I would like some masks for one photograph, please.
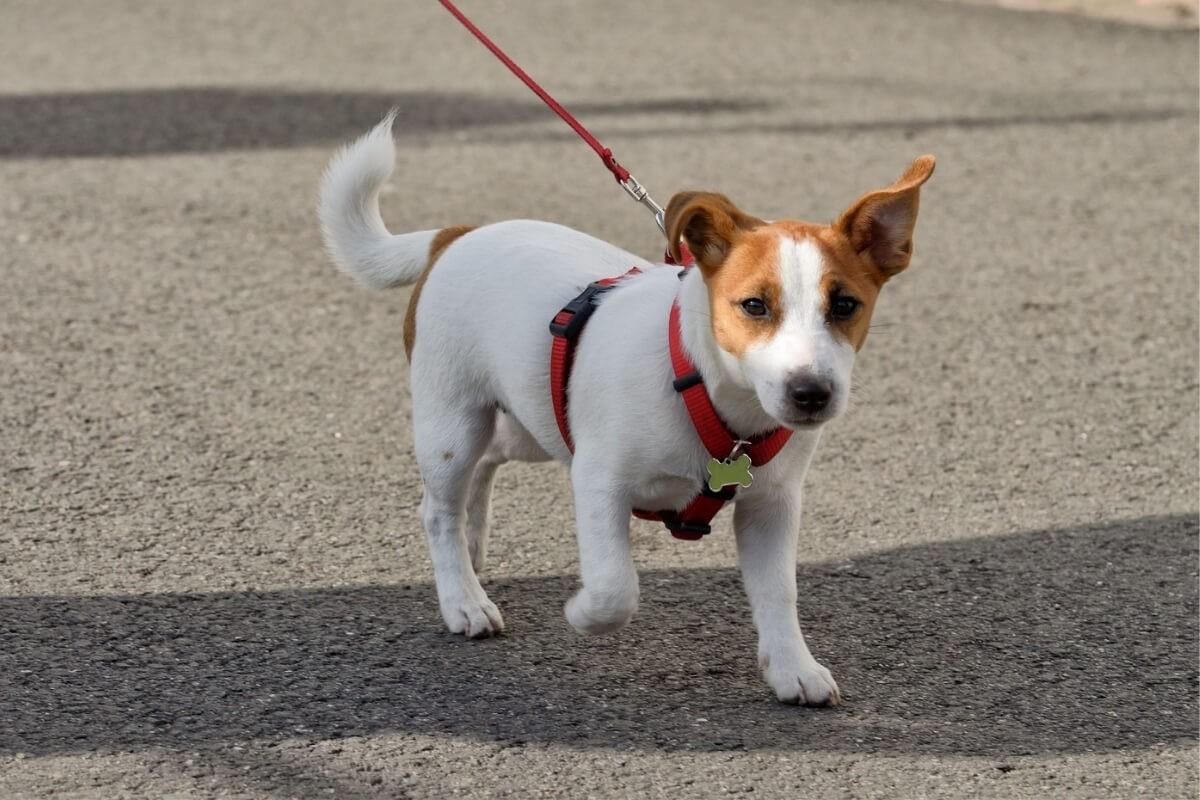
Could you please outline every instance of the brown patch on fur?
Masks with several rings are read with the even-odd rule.
[[[430,245],[429,254],[426,265],[414,284],[405,316],[403,327],[403,339],[406,356],[410,361],[416,337],[416,311],[422,290],[436,261],[448,246],[459,238],[475,229],[473,226],[452,226],[440,230],[434,237]]]
[[[864,195],[835,222],[833,227],[845,235],[857,252],[866,256],[877,268],[885,280],[904,270],[910,262],[913,246],[912,237],[918,215],[920,188],[933,173],[936,163],[933,156],[925,155],[914,160],[903,175],[890,186]]]
[[[829,319],[829,326],[859,350],[865,341],[876,300],[883,281],[877,269],[856,251],[846,236],[832,227],[791,220],[783,220],[767,224],[741,236],[720,267],[710,275],[706,275],[714,335],[722,348],[739,358],[751,345],[775,335],[786,313],[782,306],[782,279],[779,261],[780,243],[789,239],[799,242],[809,238],[821,251],[827,269],[821,280],[822,304],[827,314],[834,294],[840,291],[857,299],[861,305],[849,320]],[[768,309],[767,317],[749,317],[741,307],[742,301],[753,296],[763,300]]]
[[[738,209],[726,196],[717,193],[688,191],[678,193],[671,198],[664,215],[671,255],[677,261],[681,260],[681,243],[687,244],[709,287],[711,324],[718,343],[729,352],[739,355],[754,342],[773,335],[780,317],[771,310],[779,308],[782,295],[776,251],[772,250],[773,237],[763,233],[765,222]],[[770,312],[762,318],[751,317],[740,307],[743,301],[753,297],[763,300]]]
[[[740,210],[724,195],[705,192],[681,192],[671,199],[665,215],[671,254],[679,260],[679,241],[685,242],[696,258],[709,291],[712,332],[721,348],[740,358],[751,345],[774,335],[783,319],[780,243],[787,239],[813,241],[821,251],[827,269],[821,279],[822,304],[831,328],[859,351],[865,342],[878,294],[884,282],[907,267],[912,255],[912,238],[918,212],[920,187],[932,174],[936,162],[932,156],[921,156],[890,186],[864,195],[831,226],[788,220],[767,223]],[[860,305],[849,319],[835,319],[830,314],[831,301],[839,293],[855,298]],[[768,315],[751,318],[742,307],[743,300],[756,297],[767,305]]]
[[[783,286],[778,255],[780,237],[775,225],[768,225],[744,234],[731,249],[719,268],[703,273],[708,288],[712,329],[719,346],[739,358],[751,346],[774,335],[782,321]],[[752,317],[741,307],[744,300],[757,297],[766,305],[768,312],[764,317]]]
[[[878,295],[883,283],[879,272],[855,250],[850,241],[840,232],[831,227],[824,227],[814,239],[821,249],[828,269],[821,277],[820,286],[828,324],[832,330],[851,344],[857,352],[865,342]],[[859,301],[860,305],[850,319],[838,320],[829,315],[832,300],[836,294],[848,295]]]
[[[732,248],[745,233],[765,224],[762,220],[741,211],[724,195],[711,192],[686,191],[675,194],[669,202],[664,217],[670,254],[677,263],[681,261],[680,241],[685,242],[699,265],[706,273],[720,266]]]

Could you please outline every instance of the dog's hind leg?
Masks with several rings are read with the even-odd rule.
[[[492,636],[501,632],[504,626],[501,614],[485,593],[476,576],[464,527],[470,482],[482,455],[491,441],[496,413],[492,407],[470,406],[464,397],[451,399],[434,392],[415,393],[413,414],[415,446],[424,484],[421,514],[429,543],[441,613],[449,630],[472,638]]]
[[[497,471],[507,460],[494,440],[476,466],[471,481],[466,504],[467,519],[466,524],[466,531],[470,560],[477,574],[485,567],[490,530],[491,496]]]
[[[467,517],[466,526],[467,539],[472,564],[477,573],[485,566],[490,528],[491,497],[498,468],[509,461],[524,461],[528,462],[549,460],[550,456],[541,448],[527,430],[508,413],[499,410],[496,414],[495,429],[490,443],[476,467],[471,480],[466,506]]]

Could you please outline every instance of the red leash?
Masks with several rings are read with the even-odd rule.
[[[700,374],[683,348],[678,304],[672,306],[668,324],[668,341],[674,377],[673,388],[681,395],[696,432],[713,460],[728,463],[738,454],[744,453],[754,467],[767,463],[784,447],[792,432],[785,428],[779,428],[748,441],[737,438],[726,426],[713,406]],[[597,306],[600,297],[624,278],[639,273],[640,269],[635,267],[624,275],[599,281],[590,285],[555,316],[549,326],[552,337],[550,376],[552,403],[558,429],[569,451],[574,452],[574,444],[569,428],[567,410],[569,380],[576,343],[588,319]],[[590,146],[628,194],[653,212],[659,228],[665,233],[664,211],[632,176],[596,138],[449,0],[438,1],[515,75],[564,121]],[[724,505],[736,495],[736,487],[725,483],[718,492],[702,482],[701,490],[682,511],[666,510],[658,511],[632,510],[635,517],[661,521],[676,538],[695,540],[709,533],[711,521]],[[682,266],[690,267],[694,261],[681,242]],[[668,247],[666,263],[674,263]]]
[[[584,140],[596,153],[621,186],[631,197],[651,210],[660,228],[665,234],[664,211],[624,166],[617,162],[610,149],[604,146],[571,114],[547,92],[484,33],[450,0],[438,0],[442,5],[496,57]]]

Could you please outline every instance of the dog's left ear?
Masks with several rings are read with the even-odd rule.
[[[680,241],[684,242],[704,271],[708,272],[720,266],[735,242],[746,232],[766,223],[740,210],[725,196],[719,193],[690,191],[678,193],[672,197],[665,212],[665,224],[670,254],[677,263],[681,262]]]
[[[865,256],[877,267],[885,281],[907,267],[912,255],[914,230],[918,212],[920,188],[934,172],[935,160],[930,154],[916,158],[899,180],[887,187],[864,195],[835,222],[833,227],[847,237],[856,251]]]

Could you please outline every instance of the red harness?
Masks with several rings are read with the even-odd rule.
[[[555,417],[564,442],[573,454],[574,448],[567,417],[568,384],[577,340],[590,316],[595,310],[601,297],[623,279],[641,271],[635,267],[624,275],[595,282],[557,313],[549,327],[553,337],[550,364],[550,388]],[[673,303],[668,322],[668,340],[674,378],[673,387],[682,397],[693,425],[702,443],[713,458],[721,460],[731,457],[742,440],[732,434],[713,406],[700,374],[682,346],[678,304]],[[710,522],[727,502],[735,497],[737,487],[727,487],[718,492],[712,491],[706,482],[702,482],[702,489],[682,511],[665,510],[655,511],[633,510],[634,516],[642,519],[662,521],[675,538],[695,541],[711,531]],[[749,455],[752,465],[760,466],[771,460],[788,441],[792,431],[781,427],[750,440],[742,451]]]
[[[623,276],[601,280],[591,284],[556,315],[549,326],[553,337],[550,368],[551,395],[557,424],[568,450],[575,452],[567,417],[568,385],[576,341],[602,295],[623,278],[641,271],[635,267]],[[682,396],[696,432],[712,457],[720,461],[732,457],[736,448],[746,443],[731,434],[712,405],[701,376],[682,348],[678,305],[673,305],[669,318],[668,333],[675,389]],[[627,193],[654,212],[659,227],[666,233],[663,210],[651,199],[646,191],[598,140],[461,12],[451,0],[440,0],[441,4],[576,132],[594,150]],[[634,509],[633,514],[639,518],[662,521],[676,538],[695,540],[710,532],[710,522],[727,501],[734,497],[736,488],[726,488],[719,492],[711,492],[706,481],[701,491],[681,512],[669,510],[653,512]],[[783,427],[749,441],[742,452],[748,454],[754,466],[765,464],[778,453],[787,442],[791,432]],[[692,261],[685,247],[683,265],[690,268]],[[667,263],[675,263],[668,252]]]
[[[590,285],[556,315],[549,326],[553,337],[550,370],[551,394],[557,423],[566,446],[573,454],[574,446],[567,421],[567,390],[576,341],[602,295],[623,278],[641,271],[635,267],[623,276],[601,280]],[[682,348],[678,306],[674,305],[670,314],[668,332],[675,390],[682,395],[694,427],[706,449],[717,460],[729,459],[744,441],[734,437],[717,414],[703,385],[703,379]],[[627,193],[655,213],[656,221],[665,234],[664,211],[649,196],[647,192],[595,137],[460,11],[451,0],[439,1],[452,14],[511,71],[534,92],[594,150]],[[727,501],[734,497],[736,489],[730,487],[713,493],[705,482],[701,491],[681,512],[667,510],[655,512],[633,510],[638,518],[662,521],[676,538],[695,540],[710,532],[710,522]],[[743,452],[749,455],[752,465],[764,465],[786,444],[791,432],[783,427],[749,441]],[[684,247],[683,266],[690,267],[693,261]],[[668,252],[667,263],[675,263]]]

